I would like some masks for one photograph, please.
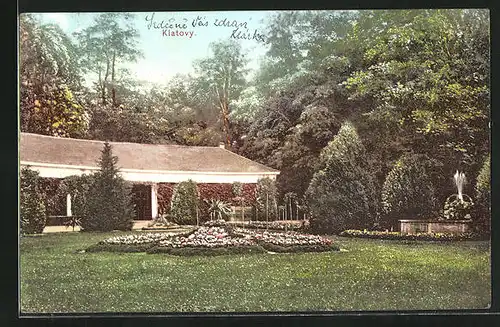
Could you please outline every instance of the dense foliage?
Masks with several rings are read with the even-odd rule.
[[[437,205],[435,195],[435,190],[431,179],[428,173],[430,166],[429,160],[423,156],[412,154],[405,154],[395,162],[394,166],[388,174],[382,188],[382,206],[383,212],[382,218],[382,223],[385,227],[389,227],[397,228],[399,219],[432,219]]]
[[[323,151],[322,156],[321,169],[314,175],[307,191],[306,195],[311,213],[310,224],[313,231],[320,232],[340,232],[346,229],[360,227],[371,228],[376,221],[378,199],[374,183],[365,156],[365,149],[352,123],[344,123],[339,132]]]
[[[205,56],[192,63],[192,74],[179,74],[170,79],[166,86],[144,83],[133,76],[127,66],[143,57],[135,14],[105,13],[96,15],[93,22],[72,36],[56,25],[44,24],[35,15],[23,14],[20,19],[20,127],[25,132],[114,141],[214,146],[224,141],[228,149],[280,171],[276,181],[276,194],[265,213],[262,195],[257,196],[257,214],[259,221],[278,217],[278,205],[284,205],[289,217],[296,214],[297,205],[312,207],[310,203],[302,201],[311,183],[317,184],[320,172],[325,169],[325,161],[321,156],[346,120],[352,122],[364,147],[363,165],[368,165],[375,189],[385,183],[397,160],[406,153],[414,152],[432,159],[432,168],[425,171],[435,187],[434,198],[439,207],[455,189],[450,178],[457,169],[477,177],[489,150],[490,90],[490,20],[488,11],[483,9],[424,9],[419,10],[284,11],[270,14],[264,22],[265,53],[258,67],[250,75],[249,56],[239,42],[228,39],[211,43]],[[373,203],[380,204],[380,200],[354,185],[337,185],[336,192],[344,195],[346,208],[356,192],[356,203],[368,195]],[[474,195],[479,217],[488,216],[487,194],[470,183],[463,192]],[[238,203],[227,188],[228,198],[219,198],[239,206],[248,205],[253,192],[247,192],[243,186],[244,204]],[[339,180],[353,180],[366,174],[353,168]],[[368,225],[375,220],[371,213],[362,223]],[[202,216],[208,217],[207,206],[201,203]],[[284,195],[295,193],[290,210],[290,198]],[[363,204],[355,210],[368,210]]]
[[[38,172],[26,167],[21,170],[20,183],[20,230],[22,234],[31,234],[42,233],[46,222],[46,208],[44,203],[43,194],[39,186],[40,177]]]
[[[485,160],[483,165],[477,177],[475,189],[476,208],[474,220],[478,227],[483,231],[489,231],[491,216],[491,172],[490,165],[491,157],[488,155]]]
[[[84,231],[100,231],[123,230],[131,230],[133,223],[133,219],[135,215],[131,197],[131,188],[123,179],[119,174],[119,170],[117,167],[118,158],[112,155],[112,148],[110,144],[106,142],[102,151],[99,163],[100,170],[92,174],[90,178],[90,184],[85,196],[85,205],[83,210],[82,227]]]
[[[173,222],[180,224],[187,224],[194,225],[198,223],[199,215],[198,209],[199,205],[199,196],[196,182],[190,180],[179,183],[175,186],[172,197],[170,212]]]

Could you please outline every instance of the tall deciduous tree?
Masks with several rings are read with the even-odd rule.
[[[368,11],[362,13],[347,43],[362,49],[360,68],[345,83],[353,99],[365,104],[370,108],[368,117],[376,122],[377,130],[381,131],[389,126],[394,130],[400,130],[392,138],[404,137],[405,147],[427,155],[440,161],[444,168],[431,176],[440,184],[451,185],[442,176],[450,176],[457,167],[475,175],[481,163],[476,160],[488,150],[489,130],[488,126],[490,105],[489,76],[489,19],[487,10],[399,10],[395,11]],[[392,141],[378,138],[378,143],[382,145]],[[447,187],[442,194],[450,193]]]
[[[75,97],[74,92],[80,90],[81,72],[77,63],[79,56],[75,46],[67,35],[63,32],[59,26],[52,24],[41,24],[32,14],[22,14],[20,18],[19,70],[20,86],[20,118],[22,131],[49,135],[80,137],[86,132],[88,118],[79,100]]]
[[[115,107],[119,105],[119,101],[117,97],[117,88],[123,78],[127,75],[127,71],[121,64],[125,62],[134,62],[142,56],[142,52],[137,47],[139,35],[138,31],[133,27],[133,15],[126,13],[102,13],[95,18],[94,24],[75,34],[79,42],[80,51],[82,51],[83,56],[82,63],[89,71],[97,76],[97,80],[95,86],[102,104],[107,104],[111,99],[111,104]]]
[[[209,94],[215,107],[219,109],[221,117],[225,139],[225,143],[228,148],[231,147],[230,115],[232,102],[238,99],[246,82],[245,78],[246,70],[245,68],[247,61],[239,43],[233,40],[212,43],[210,46],[212,53],[210,57],[197,61],[195,65],[197,89],[196,93],[202,95]]]

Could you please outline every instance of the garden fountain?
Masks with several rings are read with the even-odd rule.
[[[465,201],[463,199],[463,195],[462,190],[463,192],[463,186],[464,186],[466,182],[466,178],[464,173],[461,173],[457,170],[454,176],[455,185],[457,186],[457,192],[458,198],[461,202]]]
[[[464,173],[457,170],[453,177],[455,185],[457,189],[457,193],[450,196],[446,199],[443,212],[437,220],[400,220],[401,233],[408,234],[412,234],[424,232],[431,233],[447,233],[456,234],[470,231],[471,218],[471,214],[470,214],[473,204],[471,197],[463,193],[463,188],[467,181]]]

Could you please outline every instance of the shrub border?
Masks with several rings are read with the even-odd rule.
[[[406,234],[402,234],[399,232],[388,232],[372,231],[350,230],[345,230],[338,235],[343,237],[358,238],[379,239],[388,240],[399,240],[422,241],[433,241],[444,242],[455,241],[478,240],[484,240],[484,236],[474,233],[469,232],[469,233],[452,234],[450,233],[428,233]]]
[[[324,245],[297,245],[285,246],[277,245],[272,243],[264,242],[260,241],[259,243],[262,247],[268,251],[272,252],[283,253],[294,253],[317,252],[323,252],[336,251],[340,251],[340,247],[336,244]]]
[[[148,243],[138,244],[134,245],[126,244],[112,244],[98,243],[87,248],[84,252],[122,252],[131,253],[144,252],[156,245],[153,241]]]

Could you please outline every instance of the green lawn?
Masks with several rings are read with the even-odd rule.
[[[490,304],[490,246],[488,242],[467,242],[439,244],[422,242],[407,244],[398,241],[334,238],[346,251],[325,253],[232,255],[215,257],[178,257],[160,254],[77,253],[81,249],[112,235],[108,234],[61,233],[22,238],[20,243],[21,257],[21,313],[64,312],[158,312],[203,311],[239,311],[375,310],[446,309],[485,308]]]

